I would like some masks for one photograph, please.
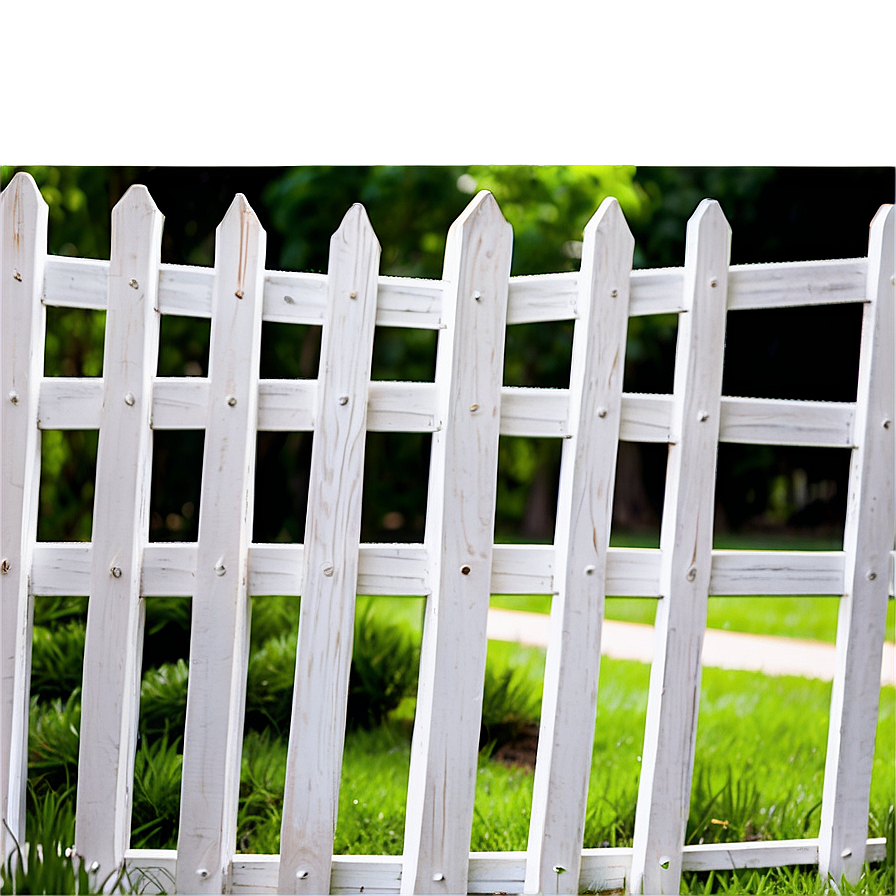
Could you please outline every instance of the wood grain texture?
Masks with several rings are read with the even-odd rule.
[[[490,592],[505,321],[512,232],[490,193],[479,193],[448,233],[443,280],[451,285],[443,312],[444,329],[439,334],[436,367],[440,429],[433,437],[425,536],[431,587],[424,622],[416,716],[411,751],[402,884],[402,893],[466,893],[486,646],[486,622]]]
[[[864,302],[867,258],[739,265],[729,266],[729,310],[742,310]],[[578,272],[517,276],[509,279],[508,325],[569,320],[577,318]],[[451,287],[446,281],[384,276],[378,278],[377,325],[440,330],[445,290]],[[314,325],[323,324],[326,306],[326,276],[321,274],[265,271],[263,320]],[[105,309],[108,262],[50,256],[47,261],[44,301],[49,306]],[[163,263],[158,281],[161,313],[211,318],[213,272],[210,268]],[[684,309],[682,294],[685,272],[681,267],[631,271],[630,296],[632,316],[679,313]]]
[[[569,428],[571,437],[563,441],[555,539],[554,593],[551,610],[551,636],[547,652],[540,729],[529,834],[525,892],[578,892],[579,872],[593,745],[606,576],[622,398],[622,384],[629,315],[629,280],[635,243],[616,200],[607,198],[585,229],[578,305],[579,316],[574,329],[570,377]]]
[[[327,315],[324,323],[306,521],[296,665],[281,832],[280,893],[328,893],[341,776],[357,585],[367,417],[367,392],[370,376],[376,313],[376,295],[380,248],[363,208],[355,204],[330,242]]]
[[[252,527],[259,361],[266,234],[243,196],[238,194],[217,231],[206,420],[193,601],[176,884],[179,893],[222,893],[236,842],[236,822],[249,640],[248,553]]]
[[[45,315],[41,300],[46,256],[48,208],[30,175],[17,173],[0,197],[0,434],[3,440],[0,455],[0,634],[2,689],[0,693],[0,795],[4,824],[0,828],[0,862],[13,850],[15,841],[24,842],[32,625],[32,600],[29,583],[33,549],[36,538],[40,471],[40,434],[37,426],[39,385],[44,363]]]
[[[836,668],[832,696],[819,841],[819,873],[856,883],[862,873],[868,824],[869,795],[879,704],[879,678],[888,600],[888,569],[896,525],[896,455],[893,436],[896,431],[894,344],[896,321],[894,314],[894,273],[896,269],[896,210],[892,206],[881,208],[871,225],[867,290],[860,355],[856,418],[857,446],[852,452],[844,538],[845,563],[844,588],[838,620]]]
[[[90,580],[84,660],[75,835],[76,850],[90,864],[99,863],[101,879],[119,868],[129,843],[143,635],[144,605],[140,595],[142,551],[148,537],[149,495],[152,467],[152,384],[158,356],[159,321],[157,295],[163,217],[144,187],[131,187],[115,207],[112,216],[112,245],[104,348],[103,397],[97,455]]]
[[[710,581],[716,460],[725,330],[727,276],[731,231],[717,203],[704,199],[688,224],[684,292],[686,311],[680,316],[674,380],[673,444],[670,448],[660,542],[661,553],[660,586],[663,596],[658,605],[655,624],[656,640],[649,687],[647,716],[633,844],[633,863],[629,892],[678,893],[689,803],[701,673],[701,657]]]

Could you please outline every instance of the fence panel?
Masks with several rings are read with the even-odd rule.
[[[2,681],[0,756],[4,820],[22,840],[27,752],[32,596],[89,594],[76,847],[91,861],[171,874],[179,892],[491,893],[599,888],[676,892],[681,871],[818,863],[821,872],[856,879],[864,862],[884,859],[884,838],[867,839],[868,801],[888,591],[892,589],[895,503],[894,209],[883,209],[873,223],[868,259],[729,267],[730,230],[717,204],[705,201],[689,223],[685,269],[631,272],[632,240],[616,203],[608,201],[587,228],[582,269],[578,273],[509,278],[512,233],[491,195],[479,194],[451,229],[440,281],[378,276],[379,248],[362,208],[354,207],[335,236],[327,275],[264,271],[265,233],[243,197],[237,197],[218,230],[214,270],[158,263],[161,216],[143,188],[132,189],[115,209],[111,262],[45,257],[47,209],[30,177],[19,174],[3,194],[0,244],[0,505]],[[690,794],[707,598],[708,594],[842,595],[820,837],[788,841],[683,846]],[[403,856],[332,856],[356,594],[427,596]],[[470,853],[489,594],[554,593],[529,842],[526,852]],[[740,551],[711,549],[715,458],[718,442],[850,448],[852,461],[844,551]],[[605,594],[658,598],[657,631],[633,848],[582,849]],[[789,402],[720,396],[726,309],[865,303],[857,401]],[[236,856],[236,827],[251,595],[303,595],[281,855]],[[128,848],[144,597],[186,595],[194,600],[178,850]],[[433,433],[425,544],[358,544],[365,438],[368,431]],[[499,435],[564,439],[555,545],[493,545]],[[41,429],[100,430],[93,543],[36,543]],[[304,545],[251,543],[256,431],[314,431],[313,468]],[[198,543],[147,543],[151,429],[205,430]],[[618,440],[668,444],[670,453],[660,549],[607,548]],[[521,388],[501,385],[506,324],[574,320],[574,349],[569,389]],[[107,311],[104,378],[43,377],[44,304]],[[679,314],[679,339],[673,395],[625,395],[621,380],[628,317],[656,313]],[[375,325],[439,330],[434,383],[369,382]],[[259,380],[261,320],[325,326],[318,380]],[[209,377],[155,376],[159,312],[212,319]]]

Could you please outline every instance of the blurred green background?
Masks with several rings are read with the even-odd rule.
[[[687,220],[705,196],[718,199],[733,229],[733,264],[864,256],[869,224],[879,206],[894,199],[894,168],[680,168],[617,166],[400,166],[267,168],[75,167],[2,167],[3,188],[18,169],[32,173],[50,207],[49,250],[52,254],[108,259],[111,209],[131,184],[145,184],[165,217],[162,262],[211,266],[214,258],[214,232],[236,192],[244,192],[268,233],[267,269],[326,272],[329,239],[352,202],[363,202],[382,247],[381,274],[439,278],[447,230],[477,190],[491,189],[514,230],[513,275],[577,270],[584,226],[606,195],[618,198],[636,239],[635,267],[681,266]],[[728,317],[724,394],[846,401],[855,399],[861,310],[854,306],[730,313]],[[836,542],[842,532],[848,465],[848,451],[725,445],[719,449],[716,530],[774,538],[782,526]],[[365,541],[422,541],[430,438],[419,434],[370,433],[368,438],[362,536]],[[558,440],[501,438],[497,541],[552,539],[560,449]],[[96,432],[47,432],[43,435],[40,540],[90,540]],[[303,537],[312,433],[259,433],[254,541],[300,541]],[[150,527],[150,540],[193,540],[197,532],[202,432],[156,432]],[[666,458],[666,446],[621,444],[613,529],[650,543],[658,538]],[[563,387],[568,384],[572,324],[509,327],[505,360],[505,384]],[[100,375],[102,371],[103,313],[48,308],[46,375]],[[670,392],[677,322],[674,315],[631,320],[625,378],[627,392]],[[316,377],[320,328],[264,324],[261,369],[262,377]],[[374,346],[374,377],[409,380],[433,377],[435,333],[380,328]],[[209,321],[166,317],[162,325],[160,375],[204,375],[207,364]]]

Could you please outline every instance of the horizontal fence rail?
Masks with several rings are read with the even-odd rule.
[[[616,200],[606,200],[585,230],[580,272],[509,277],[513,234],[491,194],[480,193],[450,230],[441,280],[381,276],[379,244],[362,207],[353,206],[332,238],[326,275],[266,270],[265,232],[243,196],[237,196],[217,231],[214,269],[160,263],[162,217],[145,188],[133,187],[114,209],[111,261],[47,256],[47,209],[30,177],[18,174],[2,195],[0,342],[2,681],[0,729],[4,857],[24,839],[32,601],[55,596],[89,596],[77,806],[76,851],[106,871],[126,867],[149,892],[393,893],[678,892],[681,871],[816,865],[822,874],[857,880],[864,862],[883,861],[888,843],[868,836],[868,804],[887,600],[894,590],[896,506],[894,438],[894,212],[885,205],[872,222],[868,258],[776,264],[729,265],[730,229],[718,204],[705,199],[689,223],[684,267],[632,271],[633,240]],[[708,596],[808,595],[841,601],[820,836],[803,840],[685,845]],[[332,856],[356,595],[423,596],[426,607],[402,856]],[[528,849],[518,852],[469,852],[490,594],[553,595]],[[850,452],[851,471],[842,551],[724,550],[711,546],[718,443],[834,448]],[[592,754],[604,600],[609,595],[657,600],[656,636],[633,846],[583,849],[583,822]],[[721,394],[727,313],[844,303],[862,305],[859,383],[855,402],[787,401]],[[180,833],[176,851],[129,847],[144,599],[181,596],[193,600]],[[280,856],[237,853],[236,821],[252,595],[302,596]],[[423,543],[360,543],[366,432],[431,433],[433,448]],[[498,441],[501,436],[557,438],[563,449],[555,540],[549,545],[494,543]],[[93,536],[86,542],[37,542],[41,432],[96,429],[99,439]],[[305,544],[261,544],[251,541],[257,432],[314,432]],[[148,493],[155,430],[197,430],[205,434],[199,534],[195,542],[149,542]],[[669,461],[660,548],[609,548],[617,446],[622,441],[668,445]],[[502,386],[506,326],[573,321],[572,363],[569,388]],[[103,377],[46,376],[43,367],[47,307],[106,311]],[[674,384],[668,395],[622,391],[628,318],[675,314],[679,323]],[[437,331],[436,373],[432,382],[371,381],[371,354],[376,326]],[[264,321],[322,328],[320,373],[313,379],[259,378],[261,329]],[[208,376],[158,376],[159,325],[165,315],[211,319]]]

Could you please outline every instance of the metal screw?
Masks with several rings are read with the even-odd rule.
[[[351,291],[349,294],[350,299],[357,299],[358,294],[357,291]]]
[[[14,405],[18,403],[18,394],[15,390],[11,390],[8,394],[9,401]]]
[[[302,869],[296,872],[296,879],[303,880],[307,878],[309,874],[307,870]]]
[[[600,407],[597,411],[597,416],[600,418],[605,418],[608,413],[608,409],[604,407]]]
[[[584,569],[585,574],[589,576],[593,574],[595,570],[595,566],[593,565],[587,565]]]
[[[8,559],[4,558],[0,564],[0,574],[5,575],[9,573],[10,565]]]
[[[224,559],[222,555],[218,560],[215,566],[215,572],[219,577],[225,575],[226,571],[224,564]]]
[[[232,395],[228,395],[226,400],[228,405],[232,407],[236,406],[237,402],[237,398]]]
[[[709,413],[705,411],[701,411],[697,413],[699,422],[706,422],[709,418]]]
[[[114,578],[119,578],[122,576],[122,572],[121,568],[116,566],[112,566],[110,570],[111,574]]]
[[[712,278],[710,281],[710,287],[713,288],[717,287],[718,282],[716,278]]]
[[[349,397],[347,396],[341,396],[338,400],[339,405],[343,406],[347,405],[349,401]]]
[[[134,289],[138,289],[139,287],[138,281],[133,278],[129,280],[129,286]]]
[[[127,406],[134,406],[135,402],[135,395],[131,392],[127,392],[124,397],[124,400]]]
[[[206,880],[209,876],[209,870],[202,868],[197,870],[197,875],[201,878]]]
[[[472,295],[473,299],[478,302],[479,301],[481,301],[481,295],[480,291],[476,290],[475,290]]]
[[[14,279],[19,282],[22,282],[22,276],[19,271],[15,271],[14,275]]]
[[[438,872],[432,875],[432,880],[435,882],[440,882],[445,880],[445,876],[442,872]]]
[[[285,295],[284,298],[284,302],[288,304],[295,304],[295,299],[290,295]]]
[[[463,565],[460,570],[460,572],[464,575],[468,575],[471,571],[471,567],[468,565]]]
[[[659,864],[663,869],[667,869],[670,867],[671,861],[668,856],[661,856],[659,860]]]
[[[92,873],[96,873],[99,869],[100,865],[98,861],[94,861],[90,866],[90,870]]]
[[[616,289],[612,289],[610,293],[611,298],[616,298],[618,295],[618,290]]]
[[[244,291],[241,289],[237,289],[234,294],[238,299],[242,299],[244,296]]]
[[[696,567],[691,566],[687,571],[686,575],[686,579],[691,582],[695,580],[697,573]]]
[[[848,848],[845,848],[841,853],[841,858],[847,858],[851,856],[852,854],[852,850]]]
[[[470,411],[473,412],[477,411],[479,409],[479,405],[476,403],[474,403],[470,405]]]
[[[886,418],[882,421],[882,425],[884,429],[889,429],[892,421],[888,418]]]
[[[323,575],[329,577],[333,576],[335,571],[334,567],[332,563],[326,563],[322,568]]]
[[[876,580],[877,575],[876,572],[872,571],[868,571],[866,574],[866,578],[868,581],[872,581]]]

